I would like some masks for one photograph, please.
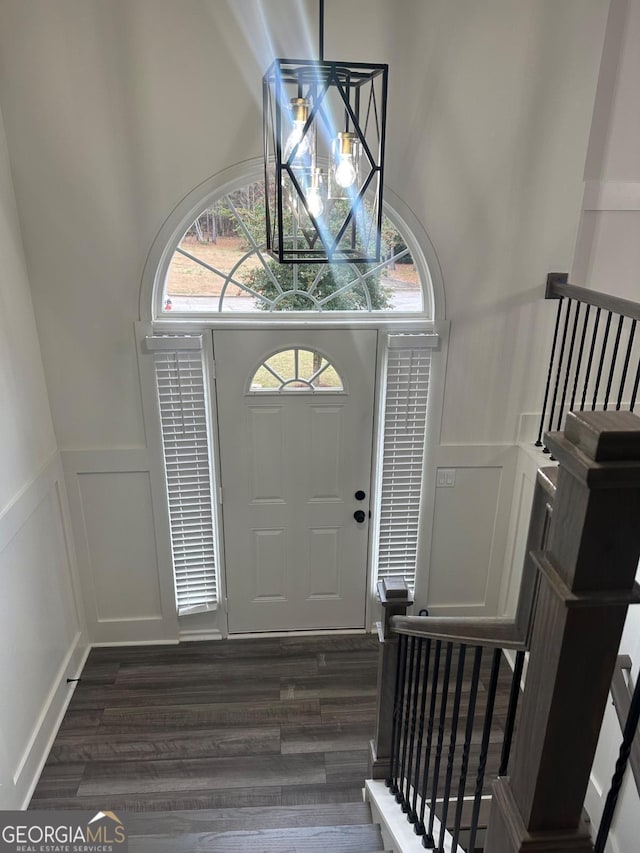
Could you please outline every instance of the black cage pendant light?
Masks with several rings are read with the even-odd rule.
[[[276,58],[263,77],[263,105],[267,246],[268,252],[282,264],[376,262],[380,260],[380,242],[388,69],[386,64],[325,61],[324,56],[324,0],[319,0],[319,60]]]

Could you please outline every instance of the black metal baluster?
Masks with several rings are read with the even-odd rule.
[[[570,410],[573,411],[576,397],[582,360],[586,338],[586,335],[591,306],[587,303],[583,324],[580,345],[577,360],[577,365],[574,383],[570,405]]]
[[[411,811],[409,813],[409,820],[413,823],[418,822],[417,808],[423,739],[425,728],[425,723],[426,701],[428,689],[431,646],[431,640],[427,638],[426,645],[424,671],[422,675],[422,685],[420,709],[420,715],[418,723],[418,739],[416,749],[416,760],[414,782],[414,787]]]
[[[452,850],[456,852],[459,839],[469,761],[470,751],[473,734],[474,723],[483,648],[479,645],[475,650],[469,701],[467,711],[467,719],[463,749],[453,834]]]
[[[623,733],[623,738],[615,768],[610,790],[607,796],[603,813],[594,848],[594,853],[604,853],[606,843],[618,800],[620,790],[640,718],[640,680],[635,687]]]
[[[542,436],[544,429],[544,424],[548,399],[551,383],[551,379],[553,371],[553,366],[557,343],[558,333],[562,307],[562,299],[559,299],[554,331],[552,347],[546,384],[543,404],[538,436],[535,446],[542,447]]]
[[[509,702],[505,727],[505,732],[502,749],[500,766],[498,775],[503,776],[507,774],[508,765],[519,697],[521,680],[525,655],[524,651],[517,651],[512,680]]]
[[[424,642],[423,638],[416,639],[417,649],[415,665],[415,674],[413,686],[413,696],[411,704],[411,709],[412,713],[410,725],[408,756],[408,761],[405,779],[406,779],[406,787],[404,800],[405,804],[404,811],[408,813],[408,820],[414,823],[415,815],[412,820],[411,799],[411,777],[412,775],[417,719],[418,694],[420,685],[420,680],[422,649]]]
[[[404,795],[405,768],[407,764],[407,749],[409,741],[409,724],[411,717],[411,695],[413,680],[413,663],[415,654],[416,638],[410,636],[409,643],[409,652],[407,669],[407,673],[405,677],[405,697],[404,695],[405,706],[403,718],[402,739],[402,762],[400,768],[400,778],[398,787],[399,789],[396,795],[396,802],[400,803],[403,812],[407,810]]]
[[[630,411],[634,411],[635,404],[640,383],[640,356],[638,362],[638,363],[634,385],[632,393],[631,401],[630,406]]]
[[[430,800],[430,812],[428,830],[423,842],[424,846],[430,848],[435,847],[435,843],[433,833],[439,778],[440,766],[444,739],[449,680],[450,676],[453,645],[450,641],[446,648],[444,672],[442,686],[442,691],[438,729],[438,736],[434,764],[433,781]]]
[[[606,411],[608,407],[609,398],[613,380],[617,358],[624,317],[623,315],[620,315],[615,339],[608,380],[605,394],[604,409]]]
[[[487,695],[487,700],[476,781],[468,847],[468,851],[474,851],[477,832],[482,795],[493,717],[502,653],[501,649],[496,649],[493,654],[492,665]]]
[[[561,430],[562,420],[566,399],[572,363],[574,349],[577,331],[580,312],[580,302],[576,302],[576,308],[567,361],[565,372],[565,376],[559,412],[557,422],[557,430]]]
[[[432,744],[435,719],[437,696],[437,690],[440,665],[441,649],[442,643],[437,639],[434,653],[433,674],[431,682],[431,692],[428,727],[427,728],[427,740],[425,750],[425,761],[420,795],[421,797],[421,803],[419,820],[415,824],[414,831],[418,834],[423,836],[423,843],[426,838],[426,832],[424,819],[428,797],[428,782],[429,776]]]
[[[584,411],[588,385],[594,355],[601,312],[601,308],[597,307],[596,313],[590,349],[585,376],[585,378],[581,402],[580,411]]]
[[[560,381],[560,377],[568,333],[569,321],[572,299],[567,299],[567,308],[563,328],[562,339],[557,369],[553,396],[549,414],[548,430],[553,430],[553,421]],[[549,453],[548,448],[544,447],[543,452]]]
[[[632,352],[637,320],[633,318],[631,325],[623,369],[620,382],[616,408],[616,410],[620,410],[622,402],[623,393],[627,375],[630,359]]]
[[[392,794],[397,794],[398,790],[400,736],[402,725],[402,717],[407,640],[406,635],[400,635],[398,643],[398,655],[392,729],[392,746],[390,760],[390,777],[388,781],[388,786]]]
[[[452,782],[453,768],[457,738],[457,733],[464,676],[464,668],[466,653],[466,648],[465,644],[460,644],[454,700],[452,712],[451,727],[443,799],[439,840],[437,849],[438,853],[444,853],[444,844],[446,832],[448,813]]]
[[[603,368],[606,349],[608,343],[608,339],[612,317],[612,313],[610,310],[608,313],[602,345],[599,364],[597,373],[591,409],[595,410],[597,401],[597,397]]]
[[[402,756],[398,790],[396,794],[396,801],[402,806],[402,810],[406,812],[408,807],[404,795],[404,783],[409,733],[410,711],[414,667],[415,645],[415,637],[411,637],[409,642],[410,648],[409,655],[408,676],[406,681],[405,700],[405,708],[403,720]]]

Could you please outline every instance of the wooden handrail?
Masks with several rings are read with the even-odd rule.
[[[640,389],[640,337],[637,333],[637,326],[640,319],[640,303],[569,283],[567,273],[548,273],[545,298],[558,301],[541,414],[535,445],[549,451],[542,441],[544,431],[561,430],[567,411],[604,410],[620,410],[633,411],[637,403]]]
[[[580,286],[568,283],[564,274],[549,273],[545,294],[545,299],[554,299],[569,298],[620,315],[640,321],[640,304],[636,302]]]
[[[519,630],[514,620],[489,617],[472,618],[401,616],[396,616],[391,619],[391,628],[395,633],[409,636],[460,643],[467,645],[516,650],[526,650],[526,635]]]

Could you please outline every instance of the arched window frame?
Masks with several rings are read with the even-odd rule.
[[[423,293],[423,312],[375,311],[277,312],[186,312],[169,316],[162,309],[164,282],[175,251],[184,234],[201,212],[221,197],[263,177],[263,164],[261,160],[252,160],[232,167],[208,179],[193,190],[174,208],[161,227],[147,256],[140,293],[140,320],[172,328],[207,327],[220,324],[276,322],[292,326],[304,319],[318,325],[357,324],[393,325],[405,328],[433,328],[437,320],[444,318],[444,294],[439,264],[435,251],[425,231],[413,213],[391,189],[385,188],[384,214],[398,227],[408,247],[419,275]]]

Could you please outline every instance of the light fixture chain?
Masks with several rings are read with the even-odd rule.
[[[319,0],[319,61],[322,62],[324,61],[324,0]]]

